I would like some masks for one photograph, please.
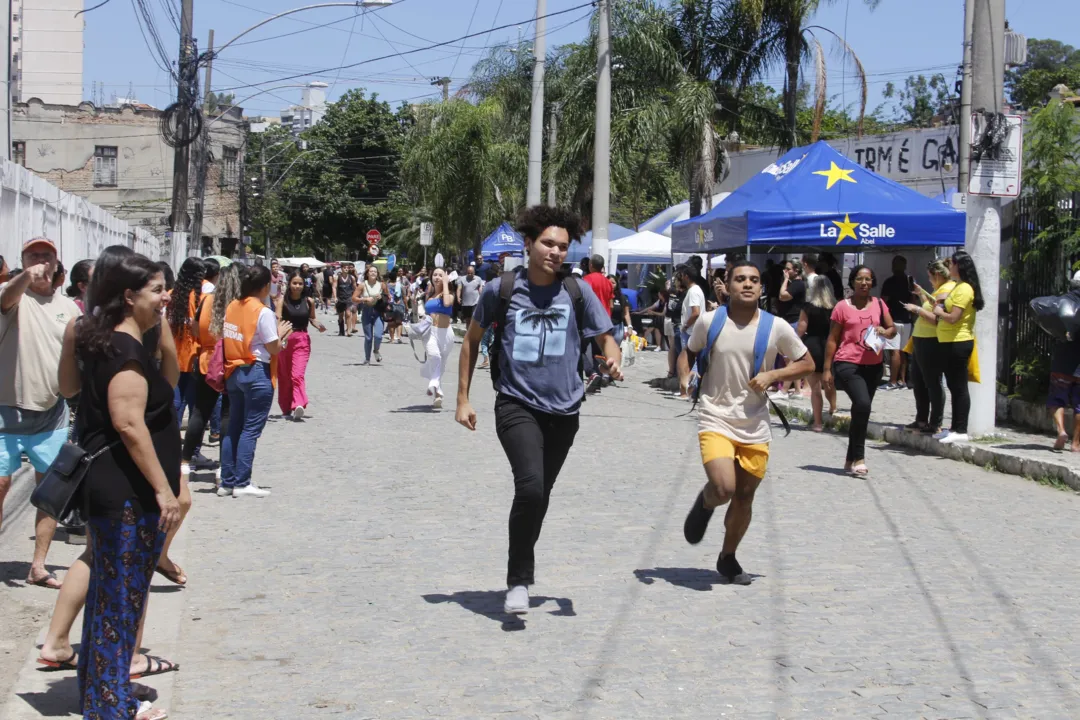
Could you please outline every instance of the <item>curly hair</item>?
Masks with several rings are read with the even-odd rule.
[[[581,238],[582,219],[578,214],[570,210],[544,205],[536,205],[522,211],[516,225],[516,229],[526,240],[535,240],[549,227],[558,227],[566,230],[572,242]]]
[[[218,338],[222,338],[225,312],[229,304],[240,297],[241,283],[241,265],[234,263],[220,270],[215,288],[211,320],[209,328],[212,335]]]
[[[168,306],[168,320],[174,334],[179,333],[187,324],[190,319],[190,312],[189,299],[194,292],[195,304],[197,308],[201,294],[201,289],[206,270],[204,262],[196,257],[188,257],[181,266],[176,281],[173,300]]]
[[[125,318],[128,312],[126,291],[139,292],[155,277],[163,273],[157,264],[144,256],[137,254],[131,254],[112,264],[102,276],[95,290],[96,312],[88,313],[76,327],[76,352],[85,358],[89,356],[100,356],[111,357],[115,351],[112,341],[112,335],[115,329]]]
[[[851,272],[848,281],[849,288],[854,289],[855,287],[855,280],[860,271],[867,270],[871,276],[871,288],[876,288],[877,286],[876,274],[873,269],[866,265],[857,265]]]

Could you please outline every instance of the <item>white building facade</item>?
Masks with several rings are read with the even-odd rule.
[[[282,126],[290,129],[294,137],[309,129],[320,121],[325,115],[327,106],[326,95],[327,84],[323,82],[310,82],[308,87],[303,90],[301,104],[290,107],[282,110],[280,114]]]
[[[37,98],[48,104],[77,105],[83,100],[83,86],[84,18],[75,15],[84,9],[84,0],[11,0],[11,82],[10,89],[13,102],[25,102],[32,98]]]

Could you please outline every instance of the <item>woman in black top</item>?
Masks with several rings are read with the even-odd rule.
[[[682,306],[685,295],[685,291],[679,288],[677,282],[673,282],[667,302],[667,307],[665,327],[665,334],[668,340],[669,348],[669,355],[668,359],[669,369],[668,378],[677,377],[677,360],[682,351],[681,335],[678,328],[681,322]],[[671,332],[667,331],[670,326]]]
[[[819,275],[812,280],[808,289],[807,302],[801,310],[797,330],[815,363],[815,370],[809,379],[813,417],[812,430],[820,433],[823,429],[822,373],[824,366],[825,348],[831,328],[831,315],[836,303],[829,278]],[[834,387],[826,391],[830,407],[829,414],[836,414],[836,392]]]
[[[628,328],[632,328],[629,303],[623,293],[617,276],[613,274],[608,276],[613,288],[613,297],[610,315],[613,326],[612,334],[617,343],[621,344]]]
[[[167,296],[163,274],[153,262],[138,254],[125,258],[94,281],[94,310],[75,327],[75,350],[81,365],[80,445],[90,454],[105,450],[90,466],[83,487],[91,565],[79,666],[80,698],[84,717],[153,719],[163,714],[134,698],[129,671],[137,645],[137,635],[152,577],[166,534],[179,524],[181,515],[179,502],[181,442],[173,404],[173,389],[142,340],[146,333],[160,325]]]
[[[308,403],[305,375],[310,356],[310,337],[308,333],[308,325],[313,323],[320,332],[325,332],[325,326],[317,320],[314,300],[306,295],[305,280],[301,273],[294,270],[288,275],[287,290],[277,309],[277,319],[290,321],[293,330],[278,357],[278,400],[283,416],[297,421],[302,420]]]

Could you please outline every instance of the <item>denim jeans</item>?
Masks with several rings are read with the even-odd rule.
[[[365,361],[370,361],[373,348],[375,353],[379,353],[384,331],[384,322],[382,316],[371,307],[364,307],[362,313],[362,325],[365,338],[364,343]]]
[[[182,422],[185,409],[194,407],[196,390],[195,374],[191,372],[181,372],[178,381],[177,385],[174,390],[174,406],[176,410],[178,423]]]
[[[221,485],[230,488],[248,486],[251,481],[252,470],[257,442],[268,418],[274,394],[269,363],[256,362],[252,365],[237,368],[228,379],[227,383],[230,405],[228,431],[222,439],[221,458]]]
[[[211,433],[220,437],[221,431],[223,395],[219,395],[219,396],[213,410],[209,423]]]

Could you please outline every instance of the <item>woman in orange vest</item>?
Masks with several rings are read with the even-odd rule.
[[[240,298],[232,302],[226,310],[223,327],[223,342],[226,385],[230,407],[228,429],[222,439],[221,458],[221,485],[217,493],[219,497],[266,497],[270,491],[258,487],[251,479],[256,445],[267,420],[273,399],[273,359],[284,347],[292,330],[290,322],[279,321],[266,303],[270,292],[271,272],[264,266],[258,265],[247,269],[241,282]]]

